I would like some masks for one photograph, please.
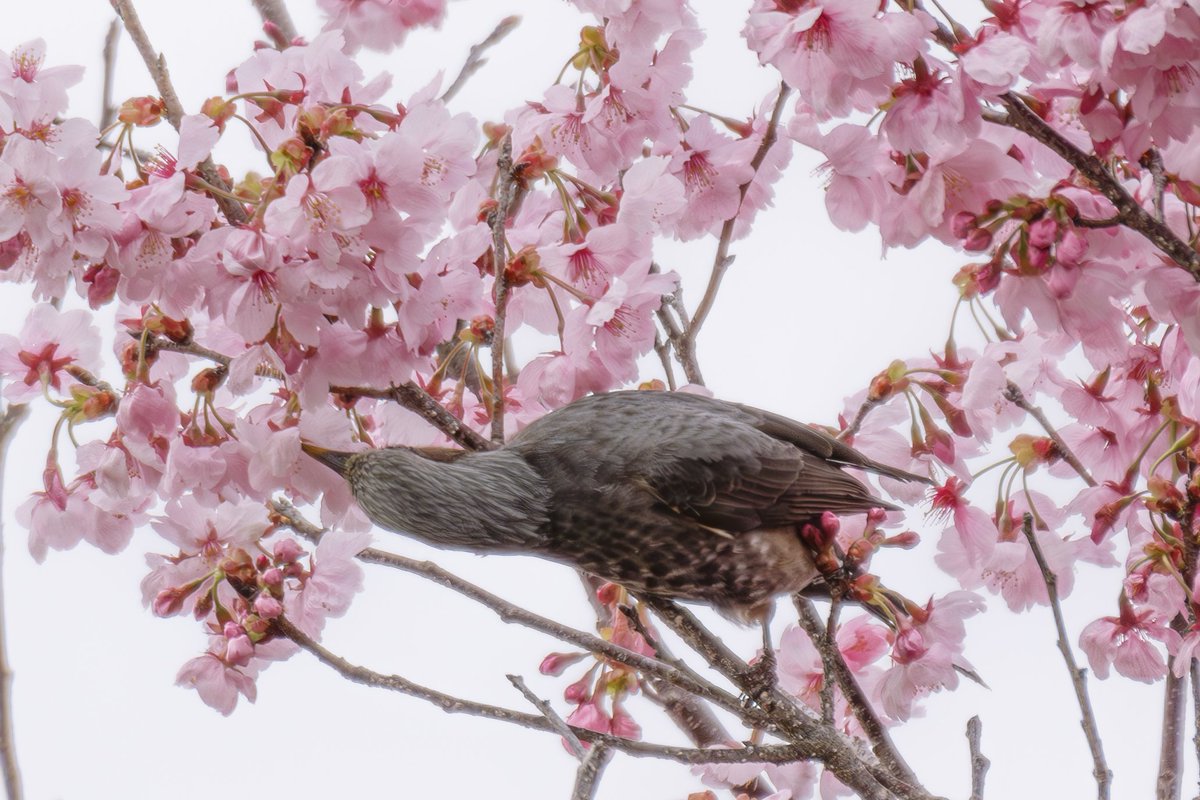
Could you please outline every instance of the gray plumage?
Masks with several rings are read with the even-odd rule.
[[[443,449],[389,448],[347,454],[306,446],[306,450],[345,476],[363,510],[376,524],[438,546],[482,553],[519,551],[566,563],[640,593],[705,602],[736,618],[749,619],[759,614],[775,595],[802,590],[820,576],[797,532],[827,511],[843,514],[895,507],[873,496],[865,485],[841,469],[846,465],[902,480],[928,480],[878,463],[822,432],[767,411],[682,393],[625,391],[587,397],[538,419],[499,450],[476,453]]]

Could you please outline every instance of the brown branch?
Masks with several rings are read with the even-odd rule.
[[[583,760],[586,754],[586,749],[571,728],[553,708],[550,703],[534,694],[525,683],[522,677],[514,674],[507,674],[507,678],[513,686],[519,690],[528,701],[536,707],[556,731],[562,735],[567,746],[578,759]]]
[[[386,389],[378,389],[367,387],[351,387],[331,386],[330,391],[337,394],[391,400],[423,417],[431,424],[465,449],[472,450],[489,450],[495,448],[491,442],[467,426],[463,422],[448,411],[445,407],[411,379],[403,384],[390,386]]]
[[[833,634],[823,623],[812,601],[799,594],[794,594],[793,602],[799,614],[798,621],[820,654],[826,675],[833,678],[871,744],[872,750],[883,765],[908,784],[915,786],[919,785],[919,780],[896,747],[885,726],[872,707],[868,698],[859,685],[840,652]]]
[[[1019,407],[1035,419],[1046,432],[1061,456],[1079,475],[1089,487],[1095,487],[1097,483],[1084,466],[1070,449],[1040,409],[1029,402],[1020,388],[1014,383],[1008,382],[1003,394],[1005,398]]]
[[[21,777],[16,752],[14,732],[12,694],[12,671],[8,662],[3,587],[3,527],[0,521],[0,769],[3,773],[3,780],[8,800],[21,800],[23,793]],[[15,432],[28,413],[28,406],[9,404],[0,420],[0,495],[3,488],[3,466],[6,461],[8,447]]]
[[[879,764],[863,758],[861,753],[851,746],[831,727],[813,718],[770,681],[764,681],[755,670],[737,656],[722,642],[699,623],[691,613],[674,602],[659,598],[644,598],[643,602],[653,609],[659,618],[712,666],[727,677],[745,693],[747,700],[757,705],[774,721],[788,740],[795,743],[802,742],[814,747],[814,757],[864,800],[883,800],[894,795],[907,800],[935,800],[923,787],[910,785]]]
[[[605,767],[611,759],[613,751],[603,743],[596,743],[584,758],[577,771],[576,781],[572,793],[572,800],[592,800],[598,787],[600,777]]]
[[[470,77],[486,64],[484,53],[504,39],[521,21],[520,16],[512,15],[501,20],[487,37],[470,48],[467,58],[455,79],[440,97],[441,102],[448,103],[462,88]]]
[[[350,681],[374,688],[382,688],[424,700],[441,708],[448,713],[460,713],[512,723],[534,730],[558,733],[545,717],[456,697],[418,684],[400,676],[383,674],[355,664],[333,653],[298,629],[283,616],[275,620],[277,630]],[[576,736],[583,741],[621,751],[636,757],[654,757],[686,764],[737,763],[787,763],[812,757],[812,748],[802,743],[791,745],[752,746],[730,749],[698,749],[646,743],[604,734],[581,728],[571,728]]]
[[[688,347],[684,333],[690,325],[685,306],[680,298],[680,291],[677,286],[676,291],[663,297],[656,314],[667,340],[659,354],[665,365],[669,364],[666,344],[672,347],[689,383],[704,386],[704,380],[693,348]],[[660,274],[661,270],[657,263],[651,263],[651,273]],[[667,365],[664,369],[673,383],[673,373]],[[656,339],[656,350],[659,345]]]
[[[1193,712],[1195,730],[1192,737],[1193,745],[1196,751],[1197,761],[1200,762],[1200,661],[1191,659],[1189,671],[1192,694]]]
[[[465,596],[492,610],[506,623],[515,623],[544,633],[666,681],[730,711],[750,725],[775,730],[771,720],[752,709],[745,709],[737,698],[706,681],[694,677],[658,660],[638,654],[600,638],[547,619],[514,605],[491,593],[462,579],[430,562],[419,561],[369,547],[358,554],[362,561],[401,570],[425,578]],[[288,527],[311,541],[317,541],[323,533],[321,529],[304,520],[289,502],[277,500],[272,503],[272,509]]]
[[[288,42],[295,41],[299,35],[285,3],[281,0],[251,0],[254,6],[264,22],[274,25]]]
[[[330,386],[331,393],[353,397],[364,397],[393,401],[424,418],[428,422],[462,447],[469,450],[486,450],[494,448],[489,441],[468,427],[412,380],[400,385],[394,385],[387,388]],[[203,346],[193,341],[178,342],[162,337],[149,337],[147,341],[147,349],[175,352],[201,357],[225,366],[231,364],[231,357]],[[282,376],[270,375],[277,378]]]
[[[1093,760],[1093,774],[1096,781],[1099,800],[1109,800],[1112,772],[1105,759],[1102,742],[1087,690],[1086,671],[1079,668],[1069,643],[1065,622],[1057,590],[1057,577],[1047,562],[1034,533],[1033,514],[1026,512],[1023,521],[1023,531],[1043,577],[1058,636],[1057,644],[1069,673],[1081,713],[1081,723]]]
[[[683,348],[678,352],[682,363],[685,358],[694,358],[695,341],[715,302],[716,296],[725,273],[734,259],[729,253],[733,232],[746,195],[769,151],[777,139],[777,130],[786,100],[792,90],[786,83],[782,81],[776,102],[762,140],[750,164],[754,175],[740,187],[738,210],[723,223],[708,285],[680,342]]]
[[[506,269],[508,260],[506,235],[505,231],[517,184],[513,169],[511,136],[506,136],[501,144],[497,164],[495,194],[496,206],[488,213],[488,223],[492,232],[495,313],[491,347],[492,361],[492,414],[491,441],[498,445],[504,442],[505,382],[504,361],[505,327],[508,292]]]
[[[979,716],[974,716],[968,720],[966,735],[968,741],[971,760],[971,791],[970,800],[983,800],[986,775],[990,766],[990,760],[981,752],[981,739],[982,725]]]
[[[868,414],[876,407],[881,404],[882,400],[878,398],[868,398],[861,404],[849,426],[837,434],[836,439],[852,442],[854,436],[858,433]]]
[[[121,28],[120,19],[114,19],[110,24],[105,36],[102,54],[103,67],[102,100],[99,129],[102,133],[116,120],[117,109],[113,99],[113,88],[115,73],[117,50]]]
[[[1160,757],[1156,783],[1156,800],[1178,800],[1181,796],[1182,781],[1181,769],[1183,753],[1183,733],[1185,710],[1185,696],[1187,689],[1186,672],[1183,678],[1176,677],[1173,669],[1169,668],[1164,685],[1163,718],[1160,745]]]
[[[156,52],[139,18],[131,0],[111,0],[113,6],[142,57],[147,68],[165,105],[167,119],[178,132],[184,112],[177,93],[171,81],[164,56]],[[244,206],[232,198],[229,186],[220,175],[212,160],[209,156],[197,166],[197,171],[207,184],[217,188],[220,192],[210,194],[229,223],[239,225],[248,223],[249,217]]]
[[[1109,200],[1117,210],[1117,217],[1121,224],[1139,233],[1157,247],[1180,267],[1188,271],[1195,279],[1200,280],[1200,253],[1179,237],[1165,224],[1135,201],[1099,158],[1076,147],[1037,114],[1016,93],[1008,92],[999,97],[1008,112],[1003,124],[1026,133],[1046,146],[1066,161]]]

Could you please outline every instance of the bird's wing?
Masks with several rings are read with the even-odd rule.
[[[812,520],[825,511],[844,513],[862,512],[874,507],[895,508],[872,495],[865,485],[822,458],[752,430],[720,451],[711,446],[697,448],[690,453],[658,452],[657,457],[638,466],[630,478],[666,507],[709,528],[734,534],[769,526],[788,525]]]
[[[933,484],[928,477],[912,473],[874,461],[840,440],[816,428],[800,423],[778,414],[738,404],[737,408],[749,416],[755,428],[775,438],[792,443],[798,448],[838,464],[860,469],[903,481]]]

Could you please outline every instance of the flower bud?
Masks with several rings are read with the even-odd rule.
[[[539,672],[544,675],[559,676],[564,671],[566,667],[579,661],[587,656],[587,653],[569,653],[553,652],[544,657],[539,667]]]
[[[117,114],[118,121],[125,124],[146,127],[155,125],[161,120],[166,108],[165,103],[162,98],[147,96],[131,98],[122,103]]]
[[[275,560],[282,563],[291,563],[303,556],[305,552],[295,540],[291,538],[285,538],[278,541],[274,544],[273,553]]]
[[[275,598],[266,592],[262,592],[256,598],[254,604],[254,610],[256,614],[265,619],[273,619],[279,616],[283,610],[282,604]]]

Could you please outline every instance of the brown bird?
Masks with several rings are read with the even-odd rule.
[[[347,453],[305,444],[304,450],[345,477],[364,512],[378,525],[440,547],[482,553],[522,553],[566,563],[640,594],[703,602],[738,620],[764,619],[774,596],[803,590],[822,577],[799,531],[826,511],[847,514],[897,507],[874,496],[864,484],[842,470],[851,467],[906,481],[929,482],[926,478],[880,464],[819,430],[766,411],[692,394],[644,391],[623,391],[586,397],[538,419],[498,450],[475,452],[437,448],[394,447]]]

